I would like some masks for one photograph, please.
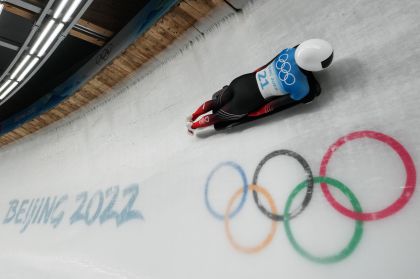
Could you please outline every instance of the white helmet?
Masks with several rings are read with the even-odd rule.
[[[320,71],[328,67],[331,63],[333,59],[333,49],[330,43],[324,40],[320,39],[310,39],[301,43],[297,48],[295,52],[295,60],[298,66],[303,69],[309,71]]]

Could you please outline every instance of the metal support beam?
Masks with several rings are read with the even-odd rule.
[[[166,0],[164,1],[149,1],[143,9],[117,34],[103,47],[103,50],[95,55],[76,72],[65,81],[43,97],[31,105],[23,111],[17,113],[0,123],[0,135],[7,133],[44,112],[48,111],[73,94],[85,83],[93,77],[105,65],[109,63],[131,44],[148,30],[164,15],[173,7],[177,4],[179,0]]]
[[[39,7],[30,3],[20,0],[6,0],[3,2],[11,4],[17,7],[19,7],[37,14],[41,13],[42,9],[42,8]]]
[[[13,96],[17,92],[31,79],[33,75],[37,73],[37,72],[49,58],[55,50],[64,39],[77,22],[79,21],[81,17],[90,5],[93,0],[88,0],[84,2],[84,3],[78,11],[72,20],[68,25],[61,33],[54,43],[52,44],[50,48],[46,54],[35,67],[25,79],[2,100],[0,102],[0,106]],[[51,6],[45,8],[49,9]],[[49,1],[55,1],[51,0]]]
[[[8,67],[3,73],[0,77],[0,82],[4,80],[5,77],[11,70],[15,65],[20,58],[22,54],[26,49],[33,36],[34,36],[39,27],[42,23],[48,12],[53,4],[55,0],[48,0],[44,9],[38,17],[37,20],[32,27],[32,29],[29,34],[22,46],[20,48],[18,52],[11,63]]]
[[[104,45],[108,40],[114,33],[111,31],[85,20],[81,19],[76,24],[70,34],[71,35],[80,39],[91,43],[100,46]],[[42,8],[30,3],[20,0],[4,0],[5,10],[9,12],[20,16],[30,20],[35,20],[40,13],[42,12]],[[46,14],[52,14],[52,10],[49,8]]]
[[[95,32],[95,31],[89,28],[79,24],[76,24],[73,28],[73,30],[78,31],[84,33],[88,35],[104,41],[107,41],[108,37]]]
[[[20,49],[20,45],[17,43],[5,38],[1,37],[0,38],[0,46],[3,47],[16,51],[18,51]]]
[[[30,11],[28,11],[22,8],[14,6],[14,5],[7,3],[4,2],[4,11],[6,11],[10,13],[21,17],[33,22],[36,20],[36,14]]]

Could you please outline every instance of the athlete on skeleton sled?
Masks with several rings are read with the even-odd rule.
[[[213,95],[212,99],[204,103],[191,115],[187,117],[187,128],[189,133],[193,135],[195,130],[213,125],[216,130],[221,130],[254,120],[291,107],[298,104],[311,102],[322,91],[312,72],[322,70],[328,67],[333,59],[333,48],[327,41],[319,39],[310,39],[292,48],[284,49],[273,59],[262,67],[251,73],[243,75],[233,80],[229,86],[225,86]]]

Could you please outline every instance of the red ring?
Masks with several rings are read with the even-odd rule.
[[[378,132],[365,130],[366,131],[356,131],[340,138],[333,144],[329,147],[322,160],[320,170],[320,176],[322,177],[326,176],[327,165],[332,155],[336,150],[347,142],[352,140],[366,137],[380,141],[390,146],[400,157],[404,165],[406,172],[406,180],[404,188],[399,198],[394,203],[382,210],[375,212],[356,212],[348,209],[339,203],[332,195],[325,183],[321,183],[321,187],[324,194],[329,203],[337,210],[344,215],[349,217],[355,220],[370,221],[381,219],[389,216],[395,213],[407,204],[414,192],[416,184],[416,171],[414,163],[410,155],[404,147],[397,141],[391,137]]]

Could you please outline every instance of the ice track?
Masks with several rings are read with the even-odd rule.
[[[152,278],[341,278],[419,278],[420,198],[416,173],[420,164],[420,60],[420,1],[393,1],[261,0],[247,6],[243,13],[228,19],[174,57],[176,48],[158,57],[159,61],[169,60],[161,66],[150,65],[109,95],[70,117],[32,136],[0,150],[0,278]],[[184,124],[185,116],[236,76],[253,70],[265,63],[281,50],[313,37],[329,39],[335,49],[335,61],[331,68],[317,75],[323,90],[322,95],[313,102],[234,129],[200,138],[188,136]],[[286,205],[295,216],[282,221]],[[305,180],[313,187],[308,192]]]

